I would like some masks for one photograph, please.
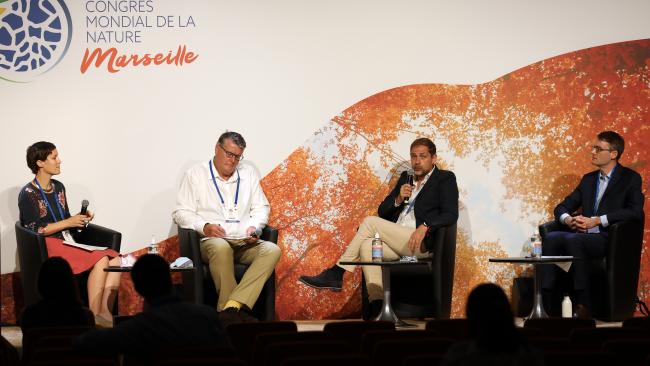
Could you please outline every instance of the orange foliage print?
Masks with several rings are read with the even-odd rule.
[[[426,84],[405,86],[381,92],[355,104],[334,118],[262,180],[272,208],[270,224],[279,228],[283,255],[277,268],[277,311],[279,319],[313,319],[355,317],[360,313],[360,271],[345,276],[343,291],[314,290],[297,282],[298,276],[316,274],[335,263],[365,216],[376,214],[377,206],[389,191],[396,172],[407,166],[409,143],[418,136],[430,137],[437,143],[440,162],[456,173],[460,191],[460,212],[452,316],[463,316],[466,296],[477,283],[493,281],[507,289],[522,269],[500,264],[489,264],[487,258],[525,254],[527,238],[538,224],[551,218],[553,209],[577,184],[582,175],[591,170],[588,143],[601,130],[616,130],[627,140],[621,163],[638,171],[643,176],[643,192],[647,195],[650,172],[647,162],[650,145],[649,109],[650,105],[650,39],[594,47],[551,58],[517,70],[491,82],[469,86]],[[648,244],[650,226],[647,215],[638,295],[650,301],[650,254]]]

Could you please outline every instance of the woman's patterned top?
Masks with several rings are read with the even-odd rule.
[[[45,228],[49,224],[71,217],[68,207],[64,185],[59,181],[52,179],[51,182],[53,190],[45,194],[51,209],[48,208],[38,187],[33,184],[33,181],[26,184],[21,190],[18,197],[18,203],[20,214],[20,221],[23,226],[37,233],[42,234]],[[62,219],[55,199],[58,200],[59,205],[63,210],[64,216]],[[51,236],[63,239],[63,233],[59,232],[51,235]],[[52,215],[52,210],[56,216],[56,219]]]

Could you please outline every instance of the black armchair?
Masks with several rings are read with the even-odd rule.
[[[592,313],[594,317],[608,321],[621,321],[634,315],[639,274],[644,224],[644,219],[640,221],[625,221],[612,224],[609,228],[609,237],[605,258],[600,260],[590,260],[589,266],[591,281]],[[559,224],[555,221],[550,221],[539,226],[539,231],[543,242],[548,233],[554,231],[567,231],[567,227]],[[560,302],[561,293],[556,291],[551,298],[552,303],[551,310]]]
[[[429,266],[397,266],[391,269],[391,297],[393,309],[398,317],[411,318],[424,318],[431,317],[439,319],[446,319],[450,317],[454,274],[456,246],[457,223],[444,227],[442,227],[429,235],[433,235],[433,246],[430,252],[433,256],[429,260]],[[364,279],[363,284],[363,310],[364,318],[369,318],[369,303]]]
[[[186,300],[192,302],[214,306],[217,301],[217,292],[209,271],[209,266],[202,261],[200,250],[200,236],[194,229],[186,229],[179,227],[178,231],[180,251],[180,255],[191,259],[194,263],[195,271],[182,272],[183,282],[183,293]],[[275,273],[274,271],[266,282],[260,295],[255,305],[252,310],[254,316],[260,320],[271,321],[275,320]],[[277,243],[278,237],[278,230],[267,225],[263,230],[261,237],[262,240]],[[235,263],[235,278],[239,282],[248,268],[248,265],[240,263]]]
[[[15,228],[16,236],[21,278],[25,305],[30,305],[36,303],[40,298],[37,287],[38,273],[43,262],[48,258],[48,254],[44,236],[28,229],[22,226],[20,222],[15,222]],[[85,244],[101,246],[107,246],[118,252],[120,251],[121,239],[121,233],[101,226],[90,223],[81,233],[74,233],[73,235],[76,241]],[[84,296],[85,292],[85,287],[80,284],[79,288],[82,301],[87,301],[87,296]]]

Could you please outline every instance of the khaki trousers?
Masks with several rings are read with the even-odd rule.
[[[428,253],[422,253],[419,247],[413,254],[408,247],[408,241],[411,235],[416,230],[413,228],[405,227],[390,221],[374,216],[370,216],[365,218],[354,237],[343,254],[338,261],[372,261],[372,243],[375,233],[379,233],[382,242],[383,254],[383,259],[386,261],[398,260],[402,255],[414,255],[420,258],[429,257]],[[382,299],[383,293],[381,267],[377,266],[362,266],[368,291],[369,300],[375,300]],[[348,265],[338,265],[347,271],[352,272],[356,266]]]
[[[239,244],[235,242],[231,243],[221,238],[210,238],[200,243],[200,248],[202,260],[209,265],[211,275],[219,295],[217,307],[218,312],[222,310],[228,300],[233,300],[243,304],[252,309],[265,283],[273,271],[280,257],[280,248],[274,243],[266,241],[259,241],[254,244]],[[239,284],[235,281],[234,268],[235,261],[241,263],[248,264],[249,266]]]

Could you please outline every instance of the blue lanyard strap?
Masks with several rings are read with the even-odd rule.
[[[54,222],[58,222],[59,221],[56,216],[54,211],[49,203],[44,191],[37,179],[34,179],[34,183],[35,182],[39,189],[44,202],[49,211],[52,215]],[[63,210],[59,202],[58,198],[55,193],[54,198],[54,200],[61,216],[61,221],[65,218]],[[52,181],[52,184],[53,192],[56,193],[56,191],[54,188],[54,184]]]
[[[407,207],[406,214],[411,213],[409,212],[413,209],[415,201],[415,198],[411,199],[410,197],[409,199],[409,203]]]
[[[215,176],[213,170],[212,166],[213,166],[211,159],[209,162],[209,168],[211,175],[212,180],[222,204],[223,205],[225,206],[225,202],[217,184]],[[236,173],[237,171],[237,181],[236,192],[234,204],[236,207],[238,203],[238,197],[240,185],[240,176],[237,168]]]

